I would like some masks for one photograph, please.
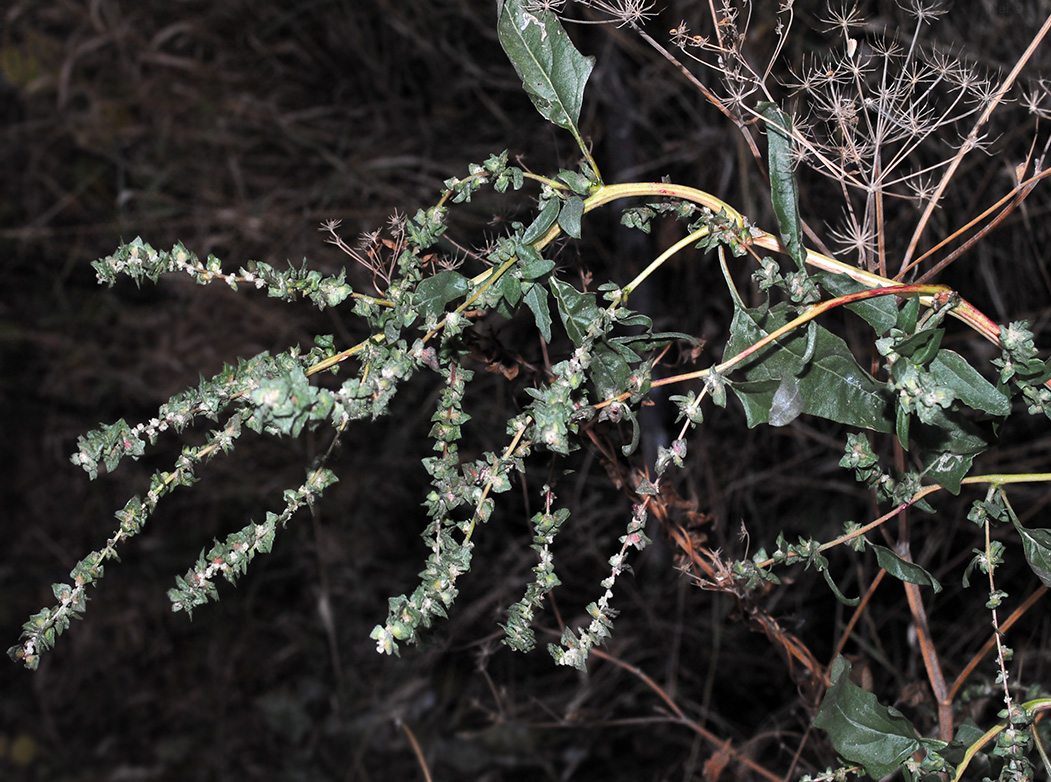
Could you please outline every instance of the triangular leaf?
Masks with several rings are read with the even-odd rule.
[[[886,432],[893,431],[889,400],[885,387],[860,367],[844,341],[823,327],[816,325],[811,345],[805,330],[800,330],[755,353],[743,367],[746,381],[777,381],[760,383],[733,381],[730,387],[745,406],[749,427],[769,422],[775,394],[785,376],[794,378],[803,399],[803,412],[849,425]],[[724,358],[735,356],[786,322],[785,309],[776,307],[768,311],[762,309],[736,309]],[[755,397],[746,401],[748,395]]]
[[[831,671],[831,684],[823,700],[814,725],[827,733],[836,752],[849,762],[861,765],[872,778],[879,779],[897,770],[903,761],[923,746],[923,742],[917,738],[913,726],[897,709],[881,705],[874,695],[853,684],[849,678],[850,664],[840,655],[833,663]]]

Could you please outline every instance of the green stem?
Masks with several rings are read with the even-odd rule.
[[[667,260],[682,249],[694,244],[710,232],[709,227],[705,226],[690,234],[677,242],[662,253],[628,284],[623,287],[622,300],[626,299],[640,284]]]
[[[1008,724],[1005,722],[994,727],[981,736],[978,740],[971,744],[966,751],[962,762],[956,767],[952,782],[959,782],[964,772],[977,752],[1006,728]],[[1025,709],[1030,714],[1041,711],[1051,710],[1051,698],[1040,698],[1021,704],[1021,708]]]

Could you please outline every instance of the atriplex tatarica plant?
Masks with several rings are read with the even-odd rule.
[[[1027,322],[995,324],[956,291],[929,281],[960,252],[934,263],[918,249],[933,210],[966,156],[983,145],[982,128],[1013,87],[1025,60],[996,82],[918,44],[919,31],[934,15],[929,3],[915,5],[916,33],[903,44],[868,38],[855,10],[830,13],[830,30],[843,36],[840,55],[797,68],[789,102],[778,102],[767,85],[780,45],[763,73],[748,63],[736,5],[714,10],[714,37],[691,34],[685,22],[671,31],[672,50],[713,70],[722,86],[712,89],[642,28],[650,8],[640,2],[581,2],[610,14],[670,59],[742,132],[756,164],[768,176],[776,229],[770,233],[715,195],[668,181],[606,183],[578,123],[593,60],[579,53],[558,18],[566,3],[502,0],[498,14],[498,37],[538,112],[571,135],[581,153],[577,167],[542,176],[513,164],[506,151],[469,166],[466,175],[448,179],[437,203],[350,248],[329,222],[330,240],[374,272],[376,295],[353,291],[344,276],[254,262],[230,272],[213,255],[203,260],[181,244],[162,252],[138,238],[94,264],[100,281],[112,284],[121,275],[154,282],[164,273],[185,273],[199,283],[254,287],[288,303],[303,296],[321,308],[344,306],[369,325],[370,337],[349,348],[322,334],[312,348],[246,358],[170,399],[146,422],[117,421],[81,437],[72,459],[92,477],[142,455],[168,429],[180,431],[205,419],[218,422],[204,444],[185,448],[174,465],[153,475],[148,489],[117,512],[117,532],[73,567],[69,583],[54,585],[55,604],[30,618],[10,656],[32,669],[86,606],[88,590],[171,490],[193,484],[204,465],[235,446],[244,429],[282,438],[331,427],[331,444],[298,485],[284,491],[284,506],[214,544],[168,592],[173,610],[191,612],[218,596],[217,578],[234,582],[300,508],[312,506],[337,477],[326,464],[341,435],[356,421],[384,416],[400,385],[416,378],[442,387],[430,420],[434,454],[421,463],[431,480],[422,535],[429,549],[418,587],[390,600],[386,619],[371,632],[379,653],[397,653],[455,606],[458,580],[471,569],[474,543],[532,454],[569,455],[596,421],[622,424],[624,456],[636,452],[643,432],[639,412],[656,385],[675,388],[676,427],[632,488],[637,497],[588,609],[590,624],[568,628],[548,648],[557,663],[586,670],[590,652],[613,633],[617,581],[647,544],[647,518],[663,508],[662,481],[688,462],[687,435],[732,396],[743,406],[747,426],[785,427],[804,414],[847,427],[842,464],[886,511],[864,524],[846,521],[841,536],[825,542],[781,535],[750,557],[733,562],[678,527],[664,529],[701,586],[747,600],[752,591],[781,585],[778,572],[796,564],[819,570],[838,599],[861,612],[867,601],[842,595],[826,554],[847,545],[903,583],[937,707],[938,735],[925,737],[903,715],[854,683],[842,655],[826,667],[800,651],[795,655],[822,698],[814,719],[841,760],[820,779],[865,773],[877,779],[900,769],[907,779],[961,779],[972,763],[1010,780],[1033,779],[1033,759],[1048,765],[1037,722],[1051,706],[1051,693],[1016,688],[999,612],[1006,595],[996,580],[998,566],[1021,554],[1043,586],[1051,586],[1051,530],[1024,527],[1007,496],[1011,484],[1051,481],[1051,473],[972,475],[974,459],[996,443],[998,429],[1011,415],[1051,415],[1051,363],[1040,358]],[[942,586],[910,553],[908,524],[886,529],[912,509],[934,513],[926,498],[938,491],[959,494],[964,484],[988,487],[970,513],[978,542],[961,579],[987,587],[1002,721],[984,726],[959,721],[953,705],[960,687],[946,684],[925,619],[922,593]],[[465,394],[473,378],[466,338],[478,318],[491,313],[507,318],[528,311],[538,340],[568,346],[508,421],[504,445],[470,460],[460,452]],[[656,331],[649,316],[631,308],[633,295],[659,268],[687,248],[699,248],[721,266],[733,312],[720,362],[672,376],[653,374],[668,344],[697,342],[690,334]],[[623,225],[648,233],[656,221],[678,220],[681,236],[629,281],[609,281],[589,290],[559,275],[553,251],[569,240],[584,241],[589,214],[603,208],[620,208]],[[523,652],[535,647],[534,618],[560,580],[552,543],[571,516],[548,484],[533,522],[534,577],[506,613],[504,644]],[[535,192],[536,213],[466,259],[451,257],[445,235],[450,211],[482,190]],[[807,247],[820,241],[800,216],[797,168],[828,176],[845,202],[843,224],[833,231],[856,264]],[[1017,206],[1043,177],[1042,156],[1019,165],[1013,191],[981,217],[990,225]],[[873,353],[860,361],[825,316],[842,307],[868,325]],[[996,346],[998,357],[980,369],[943,344],[947,335],[969,328]],[[917,205],[915,232],[903,248],[892,247],[885,227],[892,201]],[[951,128],[963,141],[938,162],[918,155],[938,128]],[[743,296],[733,281],[730,264],[752,264],[754,289]],[[777,38],[783,45],[793,21],[791,1],[780,8]],[[887,468],[876,454],[894,448],[902,459]],[[1042,95],[1027,96],[1031,112],[1043,117]],[[1051,27],[1051,17],[1035,35],[1030,54]],[[320,382],[352,367],[346,380]],[[1012,528],[1016,547],[1000,542]],[[868,539],[878,529],[888,546]]]

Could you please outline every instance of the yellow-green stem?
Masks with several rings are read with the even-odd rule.
[[[959,782],[964,772],[977,752],[1006,728],[1008,724],[1005,722],[989,730],[976,741],[969,746],[964,755],[962,762],[956,767],[952,782]],[[1030,714],[1051,709],[1051,698],[1040,698],[1021,704],[1020,708],[1024,709]]]

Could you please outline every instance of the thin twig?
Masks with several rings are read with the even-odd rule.
[[[904,256],[897,276],[901,276],[908,267],[926,227],[944,192],[966,155],[976,147],[979,137],[979,131],[1008,92],[1020,73],[1051,28],[1051,15],[1049,15],[1042,26],[979,117],[967,138],[961,146],[947,168],[917,225]]]
[[[671,697],[650,677],[639,668],[623,661],[601,650],[593,648],[590,653],[610,662],[627,671],[638,678],[658,695],[661,699],[675,715],[680,723],[690,728],[707,741],[730,755],[738,762],[772,782],[782,782],[779,777],[729,746],[727,740],[721,739],[687,716]]]
[[[432,777],[421,747],[412,731],[406,723],[401,718],[395,718],[396,723],[403,731],[406,735],[423,773],[426,782],[434,782]]]

